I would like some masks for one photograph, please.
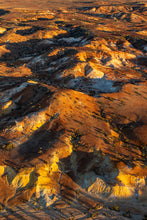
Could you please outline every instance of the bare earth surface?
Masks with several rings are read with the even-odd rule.
[[[123,220],[128,219],[147,220],[147,103],[147,85],[146,81],[147,67],[147,1],[56,1],[28,0],[24,1],[14,0],[6,1],[0,0],[0,219],[19,219],[23,220],[42,219],[76,219]]]

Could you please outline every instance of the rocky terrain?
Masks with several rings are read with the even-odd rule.
[[[20,6],[18,1],[0,1],[0,128],[0,219],[90,219],[112,219],[121,220],[130,219],[147,220],[147,215],[147,87],[146,79],[147,69],[147,2],[104,1],[62,2],[31,1],[27,0]]]

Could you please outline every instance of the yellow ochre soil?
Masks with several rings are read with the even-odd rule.
[[[27,0],[21,2],[17,0],[4,1],[0,0],[0,219],[55,219],[86,219],[147,220],[147,96],[147,85],[146,81],[147,67],[147,1],[63,1],[59,0],[55,1]]]

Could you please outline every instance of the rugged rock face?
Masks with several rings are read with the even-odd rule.
[[[26,9],[0,10],[1,21],[0,34],[0,176],[0,202],[2,211],[0,215],[5,219],[10,215],[13,220],[19,217],[22,207],[27,206],[27,211],[31,207],[36,210],[35,216],[23,213],[23,218],[29,219],[37,218],[37,210],[40,210],[41,219],[67,219],[73,215],[76,219],[82,218],[113,219],[127,219],[131,216],[135,219],[146,219],[147,177],[147,139],[146,135],[147,125],[147,89],[146,85],[147,63],[147,12],[145,3],[130,3],[106,4],[98,2],[81,2],[66,8],[45,10],[33,10]],[[16,209],[16,215],[13,216],[12,207]],[[73,211],[78,214],[70,214],[69,207]],[[79,210],[85,210],[79,214]],[[55,211],[52,207],[56,207]]]

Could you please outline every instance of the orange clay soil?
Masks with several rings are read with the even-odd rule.
[[[12,0],[8,1],[0,1],[0,133],[0,219],[7,219],[116,219],[147,219],[147,113],[147,88],[146,84],[147,64],[147,5],[145,1],[140,2],[110,1],[59,1],[54,2],[48,1],[29,1],[21,2]]]

